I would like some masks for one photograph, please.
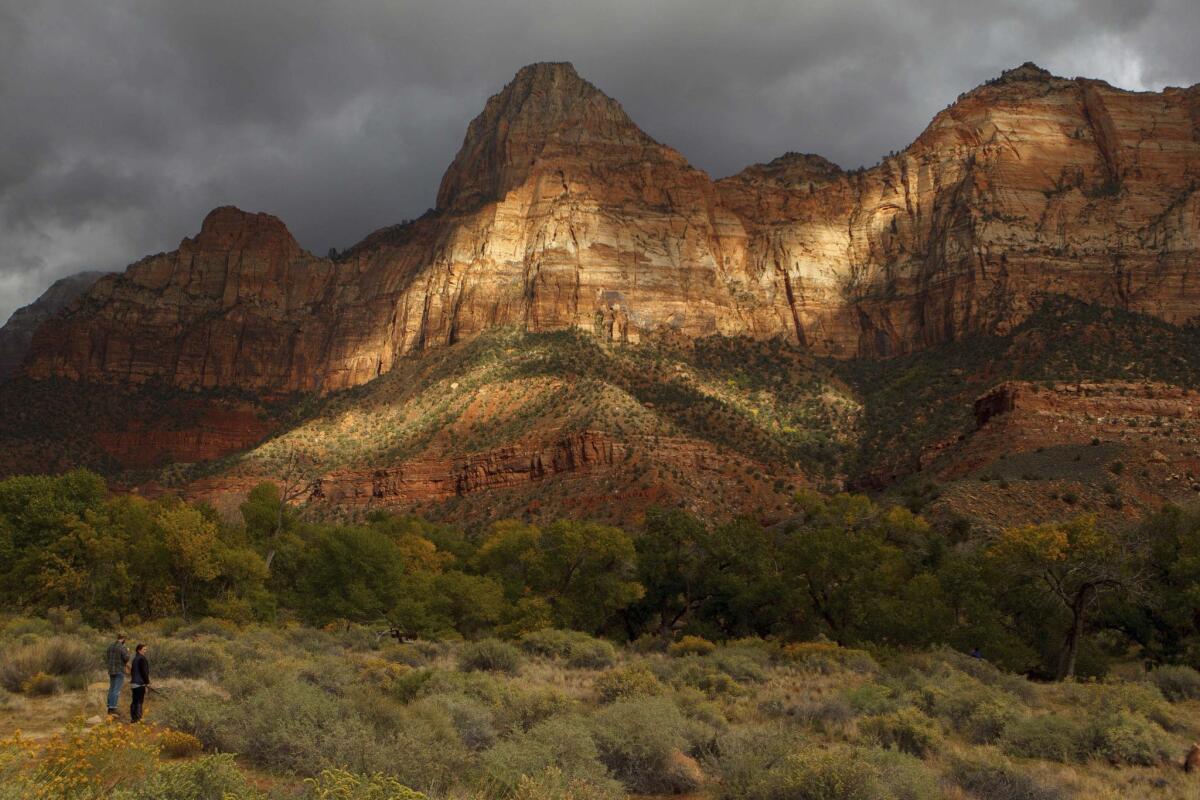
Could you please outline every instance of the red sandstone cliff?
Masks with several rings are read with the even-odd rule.
[[[157,378],[182,387],[240,387],[260,392],[325,391],[361,384],[388,370],[405,353],[470,338],[497,324],[540,330],[580,328],[620,342],[666,329],[690,337],[712,334],[794,337],[819,353],[843,357],[908,352],[977,331],[1004,331],[1020,320],[1049,292],[1127,308],[1182,324],[1200,312],[1200,87],[1134,94],[1086,79],[1064,80],[1027,64],[959,98],[906,151],[853,175],[817,157],[790,155],[714,183],[674,151],[643,134],[617,104],[562,63],[524,67],[476,118],[442,183],[436,211],[407,226],[377,232],[334,263],[301,250],[278,219],[218,208],[176,252],[148,258],[97,284],[75,311],[40,328],[26,368],[28,375],[137,383]]]

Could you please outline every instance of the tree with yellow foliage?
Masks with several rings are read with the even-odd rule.
[[[1141,582],[1140,563],[1131,538],[1097,527],[1095,516],[1082,516],[1067,522],[1020,526],[1004,530],[986,552],[988,563],[1007,591],[1033,591],[1052,600],[1067,613],[1067,627],[1059,653],[1057,679],[1062,680],[1074,677],[1079,647],[1091,614],[1104,594],[1129,594],[1137,591]]]

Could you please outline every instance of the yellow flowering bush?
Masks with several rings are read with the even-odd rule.
[[[696,655],[701,656],[711,654],[716,648],[716,644],[702,637],[692,635],[688,635],[673,643],[668,648],[669,655],[675,656]]]
[[[58,680],[55,677],[44,672],[37,672],[22,682],[21,689],[24,694],[32,696],[47,696],[57,694],[60,688]]]
[[[197,737],[185,732],[168,729],[162,729],[157,737],[163,756],[169,758],[186,758],[199,754],[203,749],[203,744]]]
[[[398,679],[412,669],[407,665],[372,656],[363,659],[361,663],[361,674],[363,681],[375,688],[382,689],[387,689]]]
[[[156,766],[159,749],[157,732],[147,728],[105,722],[91,729],[77,723],[58,736],[36,740],[27,738],[18,733],[0,741],[0,774],[8,787],[17,784],[23,787],[22,796],[34,800],[90,800],[109,797],[117,788],[138,784]]]

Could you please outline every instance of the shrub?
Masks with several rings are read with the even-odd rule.
[[[359,675],[362,682],[376,689],[385,690],[389,689],[393,683],[412,669],[406,665],[375,656],[368,656],[359,663]]]
[[[205,617],[196,622],[179,629],[176,633],[177,638],[184,639],[205,636],[227,639],[234,639],[239,633],[238,626],[232,622],[211,617]],[[305,633],[313,633],[311,630]]]
[[[416,698],[435,673],[433,669],[414,669],[400,675],[393,680],[388,688],[389,694],[402,703],[408,703]]]
[[[763,792],[765,776],[785,759],[796,747],[796,733],[783,725],[769,724],[738,727],[719,737],[707,762],[711,771],[716,773],[720,779],[715,788],[716,796],[732,800],[765,800]]]
[[[1148,674],[1149,679],[1161,692],[1168,701],[1175,703],[1192,699],[1200,699],[1200,671],[1186,666],[1173,666],[1169,665],[1159,667]]]
[[[578,640],[571,644],[567,659],[568,666],[573,668],[590,669],[600,669],[610,667],[617,662],[617,653],[612,644],[603,640],[589,637],[585,640]]]
[[[1040,784],[1025,770],[1018,770],[1006,762],[996,759],[961,759],[953,763],[950,773],[957,784],[973,796],[990,800],[1065,800],[1069,795],[1054,788]]]
[[[979,680],[954,670],[922,687],[919,694],[921,708],[931,715],[945,720],[955,729],[965,734],[969,740],[975,743],[992,743],[999,737],[1007,724],[1019,716],[1019,704],[1016,698],[997,688],[983,684]]]
[[[169,726],[196,735],[210,749],[238,753],[252,763],[265,768],[297,771],[307,775],[326,766],[333,766],[331,740],[334,736],[346,736],[345,731],[333,732],[338,715],[335,700],[323,691],[289,676],[271,685],[266,685],[232,702],[211,698],[181,704],[182,697],[167,705],[164,712]]]
[[[688,635],[669,645],[668,653],[673,656],[695,655],[702,656],[707,655],[716,650],[716,645],[703,637]]]
[[[187,758],[199,754],[203,749],[203,744],[198,738],[185,732],[167,729],[159,732],[158,741],[162,754],[168,758]]]
[[[1001,738],[1008,725],[1020,717],[1020,712],[1012,705],[1003,701],[994,699],[985,701],[976,706],[962,726],[962,730],[970,741],[977,744],[993,744]]]
[[[42,645],[45,671],[49,674],[60,677],[71,676],[85,676],[98,671],[100,661],[93,649],[84,642],[77,639],[66,637],[55,637],[45,641]]]
[[[40,637],[52,635],[53,631],[53,624],[46,618],[14,617],[4,624],[2,631],[4,637],[12,639],[31,635]]]
[[[616,661],[616,650],[611,643],[580,632],[556,629],[543,629],[527,633],[521,637],[520,647],[528,653],[549,658],[566,658],[569,667],[598,669],[612,666]]]
[[[84,675],[65,675],[60,680],[60,685],[64,691],[81,691],[86,689],[89,683],[88,676]]]
[[[84,678],[102,666],[102,661],[98,654],[81,641],[67,637],[53,637],[20,647],[11,652],[0,664],[0,686],[11,692],[20,692],[27,681],[39,673],[56,677],[78,676]]]
[[[894,748],[920,758],[937,750],[941,740],[941,733],[935,722],[914,707],[907,707],[889,713],[866,718],[859,723],[861,731],[884,747],[890,749]]]
[[[599,757],[599,752],[590,734],[586,720],[578,717],[560,717],[538,724],[527,731],[500,742],[480,757],[484,788],[491,794],[506,795],[515,791],[524,776],[539,775],[550,769],[557,770],[561,779],[568,783],[582,781],[594,786],[616,789]]]
[[[685,729],[686,721],[676,706],[665,697],[620,700],[598,712],[592,720],[593,736],[602,761],[630,792],[653,794],[672,790],[668,763],[673,753],[686,747]]]
[[[871,682],[844,690],[842,694],[846,701],[854,712],[861,714],[882,714],[896,710],[900,705],[900,701],[891,688],[878,683]]]
[[[1083,724],[1071,718],[1054,713],[1028,717],[1012,722],[1006,727],[1002,739],[1002,745],[1005,751],[1012,755],[1031,758],[1038,758],[1066,763],[1085,759],[1091,747],[1091,734]]]
[[[899,751],[870,748],[860,751],[862,758],[879,772],[883,783],[890,791],[889,800],[928,800],[943,796],[939,783],[938,774],[918,758]]]
[[[228,722],[225,702],[214,696],[199,695],[192,693],[182,693],[172,697],[172,701],[163,706],[162,714],[167,724],[181,732],[186,732],[195,736],[205,745],[215,749],[225,743],[222,727]]]
[[[1116,764],[1123,764],[1149,766],[1165,761],[1170,757],[1171,747],[1170,740],[1159,726],[1138,715],[1125,710],[1096,719],[1095,742],[1094,746],[1097,754]]]
[[[447,714],[464,745],[471,750],[481,750],[491,746],[497,738],[494,723],[494,716],[491,710],[478,699],[463,695],[430,695],[416,702],[412,708],[418,711],[424,706],[435,706]]]
[[[578,637],[587,635],[573,631],[551,628],[547,628],[526,633],[520,637],[520,645],[523,650],[532,655],[550,658],[562,658],[567,656],[573,643]]]
[[[536,686],[530,687],[508,686],[501,696],[497,725],[507,730],[527,730],[537,724],[553,717],[571,713],[578,703],[558,689],[551,687]]]
[[[462,646],[458,659],[459,669],[465,671],[476,671],[499,672],[514,674],[519,671],[521,663],[521,652],[512,645],[497,639],[485,639]]]
[[[21,686],[21,691],[25,694],[31,696],[50,696],[58,693],[60,689],[59,681],[53,676],[42,672],[38,672],[26,679]]]
[[[605,672],[596,679],[595,686],[602,702],[609,703],[622,699],[657,696],[665,693],[666,688],[650,670],[643,666],[636,665]]]
[[[385,771],[407,786],[423,791],[443,790],[461,780],[471,767],[471,757],[454,725],[454,720],[445,710],[430,706],[408,709],[398,722],[382,731],[354,724],[356,720],[344,716],[334,727],[332,734],[339,737],[331,763],[353,764],[364,772]]]
[[[732,647],[719,649],[704,660],[739,682],[761,682],[766,680],[770,657],[764,650],[750,647]]]
[[[436,651],[432,652],[427,648],[421,647],[419,643],[401,643],[389,642],[381,648],[380,655],[388,660],[414,668],[426,666],[439,655]]]
[[[705,776],[697,761],[680,751],[676,750],[669,754],[662,770],[656,778],[656,784],[661,792],[666,792],[672,794],[691,794],[697,791],[705,782]]]
[[[1173,724],[1173,709],[1154,685],[1147,683],[1112,682],[1095,684],[1091,683],[1069,684],[1059,688],[1061,698],[1070,705],[1083,709],[1095,719],[1123,710],[1132,712],[1150,719],[1165,727]]]
[[[305,780],[304,800],[426,800],[426,796],[402,784],[394,778],[380,774],[360,775],[341,769],[328,769],[323,771],[316,777]]]
[[[1,791],[15,789],[7,797],[65,798],[109,798],[119,789],[124,790],[142,783],[157,766],[157,745],[150,730],[141,726],[129,726],[108,722],[87,730],[74,724],[65,731],[42,740],[32,741],[18,737],[0,742],[0,765],[6,767]],[[147,798],[159,795],[142,795]]]
[[[135,790],[113,794],[110,800],[253,800],[262,797],[248,782],[235,763],[234,756],[230,754],[220,754],[203,757],[195,760],[163,764],[154,771],[147,781]]]
[[[861,752],[841,745],[825,749],[812,746],[802,746],[763,768],[745,773],[742,780],[732,783],[727,780],[722,784],[719,796],[728,800],[891,800],[895,797],[884,784],[879,770],[862,757]]]
[[[713,672],[703,676],[697,681],[696,686],[712,696],[736,696],[744,694],[744,689],[735,679],[727,674],[719,672]]]
[[[512,794],[513,800],[622,800],[625,796],[617,783],[608,780],[590,781],[583,779],[570,779],[558,768],[548,767],[542,773],[535,775],[522,775]]]
[[[193,641],[174,639],[163,639],[152,644],[152,656],[155,675],[165,677],[216,679],[225,674],[232,666],[232,659],[226,654],[217,641]]]
[[[382,731],[375,729],[360,710],[319,688],[288,673],[230,700],[181,694],[163,708],[169,726],[193,734],[209,748],[238,753],[250,763],[273,771],[312,775],[323,769],[351,763],[366,772],[386,769],[400,777],[444,781],[463,770],[466,751],[448,715],[436,708],[399,722]]]
[[[858,714],[844,696],[836,696],[813,699],[802,699],[796,703],[785,706],[781,709],[783,714],[801,724],[809,726],[820,731],[829,731],[851,722]]]
[[[868,653],[861,650],[845,648],[831,642],[803,642],[786,645],[781,652],[781,657],[805,670],[825,674],[846,671],[861,673],[870,673],[878,671],[878,665]]]

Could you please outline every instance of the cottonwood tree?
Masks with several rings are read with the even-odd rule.
[[[987,550],[986,556],[999,585],[1011,592],[1033,592],[1050,600],[1067,614],[1067,626],[1060,649],[1056,674],[1058,681],[1074,677],[1080,644],[1100,600],[1105,595],[1130,595],[1139,591],[1142,579],[1141,560],[1131,537],[1099,528],[1093,516],[1083,516],[1067,522],[1023,526],[1006,529]]]
[[[160,511],[156,520],[163,532],[163,540],[168,556],[172,576],[177,589],[180,614],[185,618],[189,615],[190,602],[198,593],[201,585],[216,578],[222,572],[217,550],[219,541],[217,526],[192,506],[180,504]]]
[[[949,612],[936,577],[929,571],[928,556],[932,534],[925,521],[899,506],[881,507],[865,496],[844,494],[829,497],[804,491],[796,497],[797,516],[787,527],[788,536],[783,544],[786,582],[796,625],[807,627],[815,623],[817,630],[844,645],[870,639],[922,644],[943,634],[949,626]]]
[[[314,458],[303,450],[293,448],[286,452],[277,471],[278,481],[262,483],[253,488],[240,508],[248,533],[263,545],[266,567],[269,572],[285,534],[292,529],[296,521],[296,515],[293,509],[294,502],[311,493],[320,474]]]
[[[561,520],[543,528],[512,522],[497,523],[481,546],[477,558],[479,568],[498,578],[512,603],[525,595],[534,594],[546,598],[555,625],[599,632],[614,615],[642,597],[643,587],[636,579],[637,554],[632,539],[621,529],[596,523]]]
[[[708,531],[702,522],[681,509],[652,509],[646,513],[645,527],[636,541],[639,580],[646,589],[643,599],[633,611],[656,629],[659,636],[667,637],[687,624],[711,593],[709,583],[706,579]]]

